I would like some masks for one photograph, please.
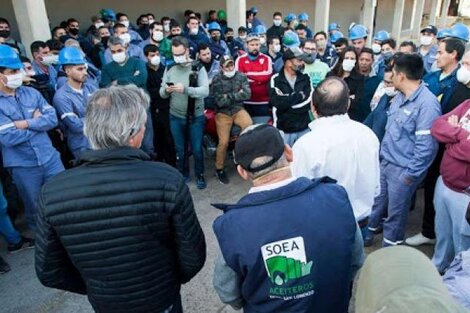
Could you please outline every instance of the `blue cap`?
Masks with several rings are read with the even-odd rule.
[[[115,10],[109,9],[103,9],[100,11],[101,17],[112,21],[115,21],[116,19],[116,15],[114,11]]]
[[[339,30],[341,28],[339,24],[337,23],[330,23],[328,27],[328,31],[337,30]]]
[[[469,29],[466,25],[461,23],[457,23],[451,27],[451,33],[450,37],[451,37],[463,40],[463,41],[468,42],[469,38]]]
[[[210,32],[216,30],[221,31],[221,27],[220,27],[219,23],[215,22],[212,22],[208,24],[208,31]]]
[[[330,35],[330,40],[333,44],[337,42],[338,39],[343,38],[344,38],[344,36],[342,32],[338,31],[334,32],[334,33]]]
[[[285,33],[282,39],[282,44],[287,47],[290,48],[299,47],[300,45],[300,41],[298,36],[297,33],[290,30],[286,32]]]
[[[349,34],[349,39],[351,40],[355,40],[359,39],[366,38],[368,34],[367,33],[367,29],[362,25],[356,24],[350,29]]]
[[[81,51],[76,47],[66,47],[62,49],[61,49],[59,53],[59,65],[75,65],[84,64],[86,63],[85,59],[84,59]]]
[[[0,44],[0,67],[4,67],[10,69],[20,69],[24,66],[23,65],[18,55],[15,51],[14,49],[7,45]]]
[[[302,12],[304,13],[299,14],[298,19],[301,21],[308,21],[309,19],[309,17],[307,13],[306,12]]]
[[[439,39],[443,39],[443,38],[452,36],[452,30],[449,28],[442,28],[444,29],[440,29],[437,33],[437,34],[436,38]]]
[[[265,34],[267,32],[266,27],[262,25],[258,25],[257,27],[256,25],[254,32],[259,35],[261,34]]]
[[[382,31],[378,31],[373,38],[373,39],[377,41],[382,42],[391,38],[390,34],[386,31],[384,30],[380,30]]]
[[[297,19],[297,16],[293,13],[289,13],[284,19],[285,22],[288,23],[292,22],[293,20]]]
[[[251,6],[250,12],[254,14],[258,13],[258,11],[257,7],[253,6],[252,8]]]

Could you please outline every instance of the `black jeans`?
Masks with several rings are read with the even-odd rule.
[[[426,237],[432,239],[436,239],[435,230],[435,219],[434,196],[435,188],[437,180],[440,174],[440,166],[443,156],[444,150],[444,146],[440,144],[437,155],[433,162],[429,168],[426,176],[424,182],[424,210],[422,228],[422,234]]]

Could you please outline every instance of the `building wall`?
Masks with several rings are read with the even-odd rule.
[[[141,13],[148,12],[155,14],[157,18],[164,16],[176,17],[179,21],[183,19],[183,11],[188,8],[202,13],[204,20],[209,9],[225,9],[225,0],[203,0],[191,2],[186,0],[176,0],[166,1],[144,0],[123,1],[113,0],[96,1],[44,0],[49,16],[51,27],[58,25],[61,21],[71,17],[78,19],[82,24],[83,31],[91,24],[90,17],[98,14],[102,8],[112,8],[117,12],[122,11],[127,13],[133,23]],[[269,27],[272,23],[272,15],[274,11],[279,11],[286,15],[291,12],[298,14],[302,12],[308,13],[310,17],[310,24],[313,25],[315,2],[325,0],[306,0],[286,2],[285,0],[247,0],[247,9],[256,6],[259,11],[258,15]],[[347,28],[351,22],[360,22],[363,0],[331,0],[330,15],[330,21],[339,23],[342,27],[342,31],[347,35]],[[382,29],[391,30],[393,21],[394,0],[377,0],[377,8],[376,29]],[[13,36],[18,36],[17,26],[12,5],[12,0],[0,0],[1,15],[9,19],[12,25]],[[410,27],[413,0],[406,0],[403,24],[403,30]]]

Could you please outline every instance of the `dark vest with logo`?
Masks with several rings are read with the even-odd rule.
[[[329,178],[316,179],[312,181],[306,178],[300,178],[287,185],[273,190],[249,194],[234,205],[214,205],[226,212],[216,219],[213,226],[224,258],[228,265],[242,277],[242,295],[246,303],[244,309],[244,313],[261,312],[296,312],[347,313],[350,295],[352,253],[356,230],[356,224],[352,209],[345,189]]]

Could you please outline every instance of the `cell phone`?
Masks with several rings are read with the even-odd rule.
[[[174,84],[173,82],[169,82],[165,84],[170,87],[175,85]]]

